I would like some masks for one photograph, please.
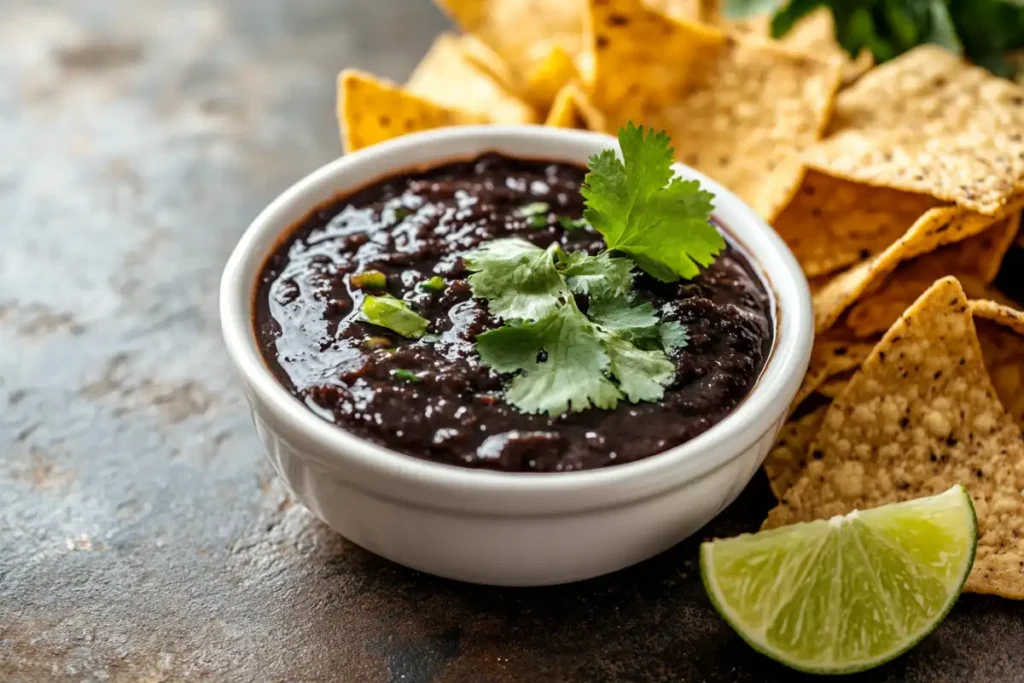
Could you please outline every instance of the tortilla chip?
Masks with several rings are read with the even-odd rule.
[[[606,123],[603,116],[594,106],[589,97],[582,89],[578,83],[573,82],[566,85],[557,94],[546,119],[545,125],[567,128],[571,128],[600,131],[606,130]]]
[[[844,338],[834,332],[823,336],[815,340],[808,369],[801,385],[790,407],[791,413],[829,379],[839,374],[858,367],[870,353],[874,346],[874,342],[856,341]]]
[[[409,93],[398,85],[354,69],[346,69],[338,75],[338,114],[342,129],[343,143],[346,151],[351,152],[404,134],[448,126],[485,122],[484,118],[461,111],[448,108]]]
[[[719,0],[645,0],[645,4],[652,9],[675,19],[679,19],[714,24],[720,24],[723,19]]]
[[[779,42],[791,49],[815,55],[820,58],[833,60],[840,65],[842,86],[850,85],[874,66],[874,58],[869,50],[863,50],[854,59],[836,42],[834,24],[831,12],[826,8],[819,8],[797,21],[789,32],[780,38]],[[771,35],[771,15],[764,14],[739,20],[728,20],[723,23],[730,30],[770,39]]]
[[[764,467],[773,493],[779,500],[785,493],[800,477],[807,465],[806,460],[810,445],[817,435],[824,420],[829,405],[824,405],[798,418],[793,418],[783,425],[775,444],[765,460]]]
[[[1011,307],[988,300],[973,300],[971,306],[980,341],[985,364],[1001,402],[1020,427],[1024,430],[1024,312]]]
[[[884,332],[899,318],[900,314],[939,278],[949,275],[956,276],[972,297],[979,289],[983,290],[995,275],[1002,257],[1019,225],[1020,215],[1016,213],[1012,218],[1003,220],[982,233],[956,244],[949,245],[902,263],[879,285],[870,288],[871,292],[863,296],[850,309],[845,318],[844,324],[857,337],[864,337]],[[985,282],[986,274],[990,279]]]
[[[976,319],[981,318],[993,321],[1013,331],[1019,335],[1024,336],[1024,311],[1017,310],[1007,305],[988,300],[976,300],[971,302],[972,312]]]
[[[613,130],[631,120],[668,131],[676,151],[677,159],[712,176],[733,190],[764,216],[771,216],[788,200],[801,181],[804,169],[798,155],[818,140],[830,114],[839,76],[836,64],[788,51],[767,41],[730,36],[708,25],[677,20],[647,8],[640,0],[591,0],[595,63],[593,96],[595,104],[605,113]]]
[[[534,108],[502,88],[492,77],[476,66],[463,50],[460,38],[450,33],[444,33],[437,37],[430,49],[417,66],[404,88],[407,92],[430,100],[444,106],[486,118],[489,122],[514,124],[538,122],[539,118]]]
[[[821,401],[829,399],[820,390],[831,380],[856,370],[875,347],[875,341],[855,341],[843,338],[835,329],[816,339],[809,366],[802,383],[789,409],[790,423],[802,419],[801,413],[818,410]],[[770,451],[764,462],[764,468],[768,476],[771,488],[778,498],[800,477],[805,465],[802,458],[792,457],[792,438],[786,451]]]
[[[808,276],[812,277],[834,272],[883,251],[906,233],[925,212],[939,203],[932,197],[883,188],[874,188],[811,171],[805,176],[797,194],[773,222],[773,227],[787,243]]]
[[[955,207],[945,206],[931,209],[921,216],[907,232],[878,256],[861,262],[838,276],[814,294],[815,323],[817,332],[824,331],[833,325],[843,313],[867,292],[878,288],[900,264],[915,257],[935,250],[940,246],[966,240],[992,227],[995,219]],[[1001,258],[1005,250],[998,239],[979,236],[978,240],[968,245],[963,253],[978,259],[977,268],[987,275],[992,270],[990,261]],[[1015,230],[1012,221],[1016,220],[1011,213],[1010,223],[993,229]],[[929,276],[941,277],[951,272],[928,271]],[[965,268],[958,268],[959,272],[970,272]],[[955,264],[957,251],[953,250]]]
[[[869,72],[838,96],[832,131],[836,131],[808,154],[808,165],[831,175],[867,184],[926,194],[982,214],[999,215],[1014,198],[1024,192],[1024,88],[973,65],[937,45],[921,45]]]
[[[841,78],[844,85],[850,85],[870,70],[874,65],[874,58],[869,50],[863,50],[854,59],[836,42],[835,29],[832,13],[826,8],[819,8],[797,22],[789,32],[781,38],[781,42],[791,48],[835,60],[841,65]]]
[[[511,93],[519,93],[522,89],[521,79],[497,53],[479,38],[470,34],[462,34],[458,38],[462,52],[473,65],[484,72],[497,82],[502,88]]]
[[[560,45],[552,45],[546,57],[538,63],[534,67],[527,75],[525,89],[534,103],[539,107],[546,107],[552,104],[556,96],[564,86],[577,79],[578,75],[573,59]]]
[[[978,274],[983,282],[987,285],[995,281],[999,273],[1005,257],[1020,233],[1022,215],[1018,211],[1007,220],[1004,229],[1000,231],[993,230],[985,232],[992,235],[992,242],[979,256],[980,260],[977,267]]]
[[[1024,542],[1018,538],[1024,531],[1024,436],[1000,404],[983,362],[968,300],[955,278],[945,278],[926,291],[888,332],[840,396],[829,407],[822,428],[811,448],[806,472],[769,514],[765,528],[827,517],[942,492],[957,483],[965,485],[974,501],[979,523],[979,540],[975,564],[966,586],[967,590],[1024,599]]]
[[[855,370],[851,370],[839,374],[827,380],[818,388],[817,392],[823,396],[833,400],[840,395],[847,385],[855,372]]]
[[[549,56],[553,47],[557,47],[574,60],[584,51],[586,0],[435,0],[436,4],[465,32],[474,35],[493,50],[510,68],[513,73],[524,75],[523,84]],[[539,93],[529,92],[529,100],[545,109],[548,104]],[[550,90],[551,97],[562,84]]]

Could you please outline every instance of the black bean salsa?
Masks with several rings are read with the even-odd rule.
[[[584,211],[580,188],[587,169],[570,164],[517,159],[491,153],[474,159],[389,178],[318,208],[296,226],[263,267],[254,304],[254,328],[266,363],[285,386],[314,413],[358,436],[409,455],[451,465],[509,471],[556,472],[598,468],[648,457],[696,437],[724,418],[748,394],[765,364],[774,337],[768,296],[743,255],[731,246],[695,280],[664,284],[639,271],[635,279],[636,295],[652,302],[666,320],[678,320],[688,330],[689,344],[669,354],[677,373],[660,403],[621,401],[615,410],[592,409],[555,417],[522,413],[501,398],[508,380],[482,364],[473,346],[476,335],[500,326],[483,301],[472,297],[463,256],[491,239],[515,236],[545,247],[558,240],[567,251],[581,249],[596,255],[605,245],[592,227],[572,228]],[[415,341],[357,319],[365,289],[354,286],[353,277],[372,269],[386,275],[386,290],[431,322],[426,336]],[[548,213],[524,215],[523,205],[548,203]]]

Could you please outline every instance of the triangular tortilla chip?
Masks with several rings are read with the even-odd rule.
[[[986,367],[1003,406],[1020,427],[1024,430],[1024,314],[1008,302],[985,300],[971,300],[971,308]],[[834,400],[844,391],[853,375],[877,343],[878,338],[844,342],[836,339],[837,334],[847,334],[849,329],[834,328],[816,341],[809,370],[791,411],[796,415],[808,404],[820,404],[822,399]],[[801,476],[805,458],[792,455],[791,443],[789,451],[771,451],[763,463],[773,492],[778,499]],[[998,292],[986,287],[979,290],[988,296],[998,296]],[[917,289],[917,295],[928,289],[932,282]],[[969,296],[974,296],[969,287],[964,287]]]
[[[972,306],[972,312],[976,319],[981,318],[995,322],[1013,331],[1019,335],[1024,336],[1024,311],[1017,310],[1007,305],[988,300],[976,300],[971,302]]]
[[[1006,206],[1024,191],[1024,88],[967,62],[937,45],[921,45],[867,73],[838,97],[830,136],[807,155],[808,165],[830,175],[872,185],[925,194],[987,215],[1005,214]]]
[[[836,41],[834,23],[831,12],[823,7],[813,11],[798,21],[791,30],[779,39],[782,44],[792,49],[833,60],[840,64],[842,83],[848,86],[874,66],[874,60],[870,51],[865,49],[854,59]],[[735,30],[765,37],[769,37],[771,33],[771,15],[761,15],[756,17],[727,23],[729,27]]]
[[[526,76],[525,90],[535,105],[542,108],[552,104],[557,94],[564,86],[577,79],[578,73],[572,58],[561,46],[557,45],[552,45],[546,57],[539,61]]]
[[[969,295],[974,296],[994,279],[1002,258],[1019,226],[1020,214],[1015,214],[1012,218],[1001,221],[982,233],[956,244],[952,244],[902,263],[879,285],[871,286],[871,292],[863,296],[850,308],[842,322],[856,337],[862,338],[884,332],[898,319],[899,315],[939,278],[949,275],[957,277]]]
[[[827,517],[942,492],[955,484],[964,484],[974,500],[979,524],[979,540],[975,564],[966,586],[967,590],[1024,599],[1024,545],[1019,541],[1024,528],[1024,436],[1001,405],[984,366],[968,300],[955,278],[944,278],[927,291],[886,334],[841,395],[831,405],[811,450],[806,472],[770,513],[765,528]]]
[[[587,95],[578,84],[573,82],[566,85],[557,94],[546,119],[545,125],[560,127],[604,131],[607,125],[602,114],[596,108]]]
[[[464,50],[461,39],[454,34],[444,33],[437,37],[427,54],[422,58],[405,86],[407,92],[451,108],[486,118],[489,122],[514,124],[539,122],[539,116],[534,108],[504,89],[492,76],[480,69]]]
[[[459,36],[460,46],[466,57],[478,68],[490,76],[505,90],[512,93],[518,93],[522,86],[520,78],[502,58],[488,45],[472,34],[464,34]]]
[[[771,216],[790,199],[804,174],[799,154],[817,141],[828,119],[840,78],[836,64],[788,51],[764,40],[729,36],[712,26],[676,20],[646,7],[641,0],[591,0],[595,62],[593,98],[615,130],[630,120],[668,131],[679,160],[708,174],[729,187],[763,215]]]
[[[855,373],[854,369],[839,374],[827,380],[818,388],[817,392],[825,397],[833,400],[839,396],[845,389],[850,380]]]
[[[857,367],[870,353],[874,346],[874,342],[841,338],[835,334],[825,334],[815,340],[808,369],[790,408],[791,412],[795,411],[800,404],[812,394],[827,380],[836,375]]]
[[[448,126],[486,122],[485,118],[445,107],[409,93],[396,84],[375,77],[367,73],[347,68],[338,75],[338,114],[345,150],[349,152],[409,133]]]
[[[885,250],[904,234],[930,209],[939,203],[932,197],[883,188],[874,188],[811,171],[805,176],[798,192],[772,224],[775,229],[786,242],[809,277],[832,273]],[[949,212],[926,215],[926,220],[943,220]]]
[[[827,403],[802,416],[793,418],[784,424],[771,451],[765,459],[764,466],[773,493],[778,500],[799,479],[807,464],[806,460],[811,444],[819,432],[828,408]]]
[[[723,21],[721,4],[719,0],[645,0],[645,4],[652,9],[676,19],[680,19],[712,24],[718,24]]]
[[[524,89],[539,66],[549,59],[552,48],[556,46],[574,61],[584,49],[586,0],[435,0],[436,4],[465,32],[473,35],[486,44],[508,64],[514,74],[518,74]],[[550,104],[550,99],[545,102],[541,92],[529,92],[529,100],[543,108]],[[562,84],[546,88],[550,98]]]
[[[802,419],[802,414],[820,408],[821,399],[827,398],[820,390],[834,378],[856,370],[877,344],[875,340],[853,340],[842,338],[834,330],[816,338],[807,372],[789,409],[790,417],[786,425]],[[781,438],[787,441],[782,450],[774,449],[765,457],[764,466],[772,490],[778,499],[799,478],[805,465],[803,456],[793,457],[793,429],[807,430],[806,419],[799,428],[792,425],[787,432],[785,426]]]
[[[899,239],[876,257],[864,261],[837,276],[814,294],[815,324],[817,332],[824,331],[833,325],[843,313],[868,291],[879,288],[888,276],[902,263],[922,254],[927,254],[944,245],[967,240],[989,229],[1000,230],[1015,229],[1013,221],[1017,220],[1012,214],[1008,224],[993,227],[997,219],[966,211],[957,207],[946,206],[930,209]],[[986,277],[993,272],[991,261],[1000,260],[1005,250],[1000,240],[980,236],[962,249],[977,261],[965,260],[976,267],[975,272]],[[928,270],[929,275],[942,276],[954,271],[939,272]],[[960,252],[961,245],[952,251],[954,255]]]
[[[990,300],[973,300],[971,304],[986,367],[991,377],[997,393],[1004,407],[1024,430],[1024,312]]]

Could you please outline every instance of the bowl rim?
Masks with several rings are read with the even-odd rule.
[[[742,454],[780,421],[797,390],[808,365],[813,338],[813,318],[808,284],[790,249],[768,224],[731,191],[702,173],[680,163],[674,166],[679,176],[698,180],[716,195],[714,216],[741,244],[771,297],[775,331],[772,353],[750,393],[730,414],[698,437],[660,453],[628,463],[589,470],[550,473],[506,472],[467,468],[428,461],[375,444],[317,416],[287,390],[270,371],[259,350],[251,317],[256,281],[266,259],[301,216],[333,197],[353,192],[380,179],[418,167],[437,165],[490,150],[531,158],[547,158],[579,164],[599,149],[619,147],[615,138],[606,134],[534,125],[485,125],[442,128],[410,134],[344,155],[307,175],[274,199],[247,227],[224,266],[219,293],[222,331],[228,354],[243,379],[251,406],[282,435],[307,445],[299,451],[332,474],[382,496],[432,507],[469,509],[491,513],[549,514],[588,507],[610,507],[653,494],[706,475]],[[338,183],[341,175],[359,176],[359,181]],[[524,148],[551,150],[537,155]],[[409,157],[429,159],[414,164]]]

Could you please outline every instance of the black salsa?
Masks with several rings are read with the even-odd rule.
[[[545,248],[556,240],[566,249],[598,253],[604,246],[599,233],[570,225],[584,213],[580,187],[587,169],[574,165],[485,154],[473,160],[392,177],[322,206],[294,227],[265,264],[257,285],[254,309],[255,332],[266,363],[284,386],[317,415],[358,436],[408,455],[451,465],[509,471],[556,472],[598,468],[648,457],[696,437],[727,416],[748,395],[769,356],[774,330],[767,293],[743,255],[731,246],[695,280],[664,284],[638,271],[635,281],[637,296],[652,302],[666,320],[677,320],[688,328],[689,344],[669,355],[677,372],[661,403],[620,403],[614,411],[594,409],[555,417],[525,414],[502,400],[506,380],[482,364],[472,346],[477,335],[500,326],[483,301],[472,297],[462,256],[489,240],[515,236]],[[357,319],[364,291],[354,286],[350,276],[374,270],[386,275],[386,292],[405,301],[430,323],[428,336],[415,341]],[[540,202],[548,204],[547,212],[524,212],[522,207]]]

